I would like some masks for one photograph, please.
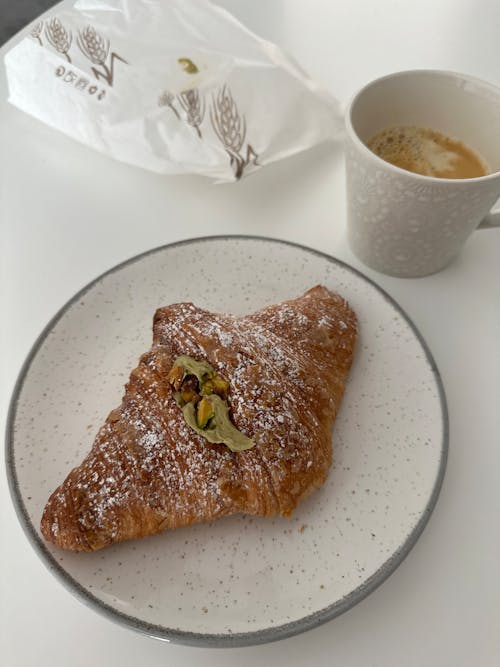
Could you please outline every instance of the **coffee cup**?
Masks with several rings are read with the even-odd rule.
[[[350,247],[363,263],[379,272],[400,277],[420,277],[442,270],[455,258],[474,230],[500,226],[500,212],[490,211],[500,196],[500,89],[474,77],[447,71],[429,70],[416,70],[391,74],[369,83],[354,96],[346,111],[346,150],[347,230]],[[371,139],[386,128],[427,128],[462,143],[478,155],[487,168],[486,174],[470,178],[450,178],[413,172],[384,160],[367,147]]]

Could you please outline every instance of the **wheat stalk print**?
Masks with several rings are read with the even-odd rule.
[[[107,58],[109,50],[109,41],[104,38],[91,26],[87,26],[78,32],[77,42],[78,46],[84,55],[93,63],[98,65],[105,66],[105,62]]]
[[[158,104],[161,108],[165,106],[170,108],[174,113],[179,120],[181,120],[180,114],[177,110],[174,105],[175,96],[168,91],[164,91],[158,99]]]
[[[203,96],[200,96],[198,89],[191,89],[182,92],[176,97],[186,113],[186,117],[188,124],[192,126],[196,131],[200,140],[202,136],[200,127],[203,121],[205,113],[205,102]]]
[[[77,44],[83,55],[93,63],[101,68],[90,67],[96,79],[104,78],[111,87],[114,79],[114,63],[115,59],[119,60],[126,64],[129,63],[113,51],[109,55],[110,44],[109,40],[105,38],[97,32],[93,26],[89,25],[78,32],[77,40]],[[107,65],[108,54],[110,59],[110,66]]]
[[[210,110],[210,119],[215,133],[223,145],[230,158],[230,163],[236,179],[240,179],[246,166],[253,159],[254,164],[257,164],[257,154],[248,143],[245,158],[241,153],[246,137],[246,118],[240,115],[238,108],[227,85],[224,85],[216,95],[212,94],[212,102]]]
[[[33,38],[38,40],[40,46],[44,46],[41,39],[41,35],[43,30],[43,21],[38,21],[33,27],[30,33]]]
[[[212,95],[212,105],[210,111],[210,116],[213,128],[219,139],[226,149],[235,155],[239,154],[243,145],[246,135],[246,124],[245,117],[241,118],[234,100],[226,85],[222,87],[217,95]]]
[[[68,52],[72,42],[72,35],[71,31],[67,31],[57,17],[55,17],[45,24],[45,34],[49,42],[55,50],[65,56],[68,62],[71,63],[71,59]]]

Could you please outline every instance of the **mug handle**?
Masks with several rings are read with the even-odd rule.
[[[490,229],[496,227],[500,227],[500,210],[494,210],[485,216],[485,217],[478,225],[477,229]]]

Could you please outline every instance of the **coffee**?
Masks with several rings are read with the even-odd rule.
[[[376,134],[367,144],[368,148],[385,161],[408,171],[427,176],[450,179],[463,179],[480,177],[489,173],[489,169],[481,158],[471,149],[460,141],[450,138],[443,134],[434,130],[412,126],[400,126],[387,128]]]

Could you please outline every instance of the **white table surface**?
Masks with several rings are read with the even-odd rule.
[[[450,417],[450,453],[442,493],[427,528],[406,560],[383,585],[349,612],[310,632],[272,644],[240,649],[196,649],[156,641],[121,628],[80,603],[45,569],[30,546],[18,522],[9,497],[5,474],[1,475],[0,571],[1,575],[0,662],[7,667],[136,665],[237,665],[245,667],[257,664],[372,666],[500,666],[500,532],[498,525],[500,490],[500,229],[476,232],[453,264],[437,275],[417,280],[388,278],[363,267],[346,245],[343,160],[338,150],[322,147],[269,167],[236,185],[214,186],[200,178],[157,176],[111,161],[88,150],[7,105],[3,70],[0,74],[0,285],[1,415],[4,420],[16,375],[38,333],[59,307],[92,278],[129,256],[174,240],[208,234],[241,233],[281,237],[328,252],[362,270],[390,293],[416,323],[433,353],[444,382]],[[500,84],[500,4],[495,0],[377,0],[267,0],[226,0],[222,3],[253,30],[288,49],[311,74],[344,102],[365,81],[393,70],[432,67],[462,71]]]

